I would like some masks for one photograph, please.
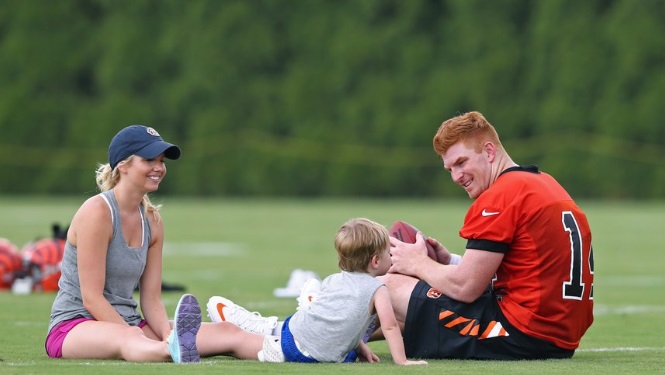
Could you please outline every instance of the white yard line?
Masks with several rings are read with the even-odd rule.
[[[576,352],[632,352],[655,351],[665,351],[665,347],[618,347],[614,348],[597,348],[577,349]]]
[[[594,316],[617,315],[635,315],[639,314],[660,313],[665,313],[665,306],[661,305],[635,305],[615,306],[599,305],[595,305],[594,310]]]

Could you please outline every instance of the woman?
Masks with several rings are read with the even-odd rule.
[[[122,359],[129,361],[155,361],[196,362],[200,359],[197,342],[204,355],[216,354],[214,343],[205,332],[214,332],[214,325],[209,325],[197,336],[201,323],[200,307],[192,295],[184,295],[178,304],[174,323],[170,322],[161,299],[162,251],[164,240],[164,227],[158,211],[160,207],[152,204],[147,194],[157,190],[167,171],[164,159],[179,159],[181,152],[179,147],[164,141],[154,129],[140,125],[133,125],[120,130],[111,141],[108,152],[109,162],[99,166],[96,172],[96,181],[101,193],[86,200],[74,215],[68,232],[58,293],[52,307],[49,331],[45,344],[47,353],[51,358]],[[140,292],[139,297],[142,317],[132,293],[138,284]]]

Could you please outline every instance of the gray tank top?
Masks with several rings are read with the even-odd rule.
[[[118,205],[113,191],[109,190],[100,194],[108,204],[112,215],[113,234],[107,250],[105,283],[103,293],[108,301],[124,319],[129,324],[135,326],[139,324],[142,318],[137,309],[138,305],[134,298],[134,291],[145,268],[148,248],[151,238],[149,221],[144,212],[143,207],[139,208],[142,219],[143,232],[141,248],[129,248],[123,236]],[[49,331],[60,322],[80,317],[93,318],[91,314],[84,308],[81,295],[77,261],[77,248],[66,242],[61,268],[62,273],[59,282],[59,290],[53,303],[50,318]]]
[[[322,282],[321,289],[315,300],[307,310],[302,309],[297,311],[291,318],[289,326],[294,338],[304,351],[308,352],[313,358],[320,362],[343,362],[348,352],[357,347],[372,321],[376,318],[376,314],[369,315],[369,307],[376,290],[384,284],[377,279],[366,273],[344,271],[329,276]]]

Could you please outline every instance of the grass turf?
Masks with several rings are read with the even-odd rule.
[[[351,217],[364,216],[388,225],[396,220],[406,220],[454,250],[462,249],[465,243],[456,235],[470,201],[420,200],[266,200],[180,199],[156,196],[155,200],[164,204],[162,212],[166,228],[166,242],[164,252],[164,281],[183,285],[204,305],[210,295],[223,295],[251,309],[284,317],[294,312],[296,299],[272,297],[273,288],[285,286],[291,271],[296,268],[313,270],[323,277],[338,271],[332,239],[339,225]],[[625,373],[642,374],[659,373],[665,366],[665,348],[658,324],[665,316],[665,297],[662,292],[665,281],[662,270],[665,258],[661,248],[663,202],[579,202],[588,215],[594,235],[596,320],[584,338],[576,355],[570,360],[524,361],[517,362],[430,360],[430,366],[408,368],[409,373],[473,374],[491,372],[495,374]],[[117,374],[172,374],[195,372],[199,374],[240,373],[336,374],[399,373],[406,370],[393,364],[384,341],[369,344],[382,360],[381,364],[267,364],[251,361],[241,361],[222,356],[204,359],[201,363],[192,365],[158,364],[92,360],[53,360],[46,357],[43,346],[53,294],[14,295],[9,292],[0,292],[0,374],[70,374],[74,373]],[[50,235],[50,225],[56,221],[66,225],[84,198],[0,197],[0,234],[20,246],[37,237]],[[169,292],[162,295],[168,311],[171,315],[181,293]]]

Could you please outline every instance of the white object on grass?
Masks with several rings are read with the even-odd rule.
[[[301,289],[304,283],[309,279],[313,278],[320,281],[320,277],[316,272],[299,269],[293,270],[287,283],[286,287],[282,288],[276,288],[273,293],[275,297],[281,297],[285,298],[298,297],[300,296]]]

